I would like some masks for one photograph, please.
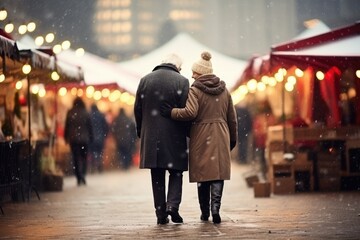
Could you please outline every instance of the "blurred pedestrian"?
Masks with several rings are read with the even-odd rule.
[[[185,108],[173,108],[166,103],[161,108],[161,113],[165,116],[171,116],[171,118],[178,120],[193,121],[191,127],[190,133],[189,154],[189,172],[190,182],[197,182],[198,198],[201,211],[200,219],[207,222],[211,211],[213,223],[217,224],[221,222],[220,211],[224,180],[230,180],[230,170],[231,158],[230,151],[236,146],[237,132],[237,122],[235,110],[230,93],[226,88],[225,82],[220,80],[213,72],[210,52],[202,52],[201,59],[194,63],[192,67],[193,77],[195,81],[191,86]]]
[[[258,111],[254,118],[253,124],[254,144],[255,155],[256,155],[260,165],[262,174],[264,179],[268,179],[266,175],[268,168],[266,161],[265,153],[268,127],[276,124],[277,120],[275,116],[272,111],[270,104],[267,100],[257,103]]]
[[[102,172],[103,168],[103,157],[104,143],[108,133],[109,129],[109,127],[104,114],[100,112],[96,104],[94,102],[91,106],[90,116],[93,132],[93,140],[90,144],[89,152],[90,154],[90,161],[91,171],[93,172],[95,171]]]
[[[69,144],[71,149],[74,168],[74,172],[76,176],[78,187],[82,184],[86,185],[85,177],[87,168],[87,157],[89,144],[93,141],[93,134],[90,116],[86,109],[85,103],[83,101],[80,97],[76,97],[73,103],[73,106],[67,113],[65,124],[64,137],[65,141]]]
[[[131,167],[132,163],[132,158],[135,150],[136,144],[136,132],[135,123],[133,119],[126,115],[124,108],[120,108],[119,112],[113,121],[112,126],[112,130],[115,141],[121,167],[125,170],[127,170]]]
[[[248,154],[249,140],[251,136],[253,122],[252,121],[252,117],[249,110],[244,106],[237,106],[236,108],[238,124],[238,162],[242,164],[247,163]]]
[[[168,215],[170,215],[173,222],[182,224],[183,220],[179,213],[179,208],[182,196],[182,191],[183,171],[188,171],[188,159],[186,135],[187,124],[169,119],[160,115],[160,107],[163,102],[166,101],[175,106],[184,107],[189,87],[189,81],[180,74],[182,61],[176,54],[170,54],[164,59],[162,63],[154,68],[152,72],[142,78],[137,90],[134,110],[136,122],[137,136],[141,138],[140,149],[140,169],[148,168],[151,172],[152,186],[155,210],[158,224],[165,224],[169,222]],[[167,195],[165,191],[165,178],[167,170],[169,173],[168,188]]]

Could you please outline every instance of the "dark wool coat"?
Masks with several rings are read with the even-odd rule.
[[[134,110],[137,134],[141,138],[140,153],[140,168],[156,168],[173,169],[186,171],[188,168],[188,159],[186,135],[187,131],[188,123],[173,120],[160,115],[160,107],[165,101],[172,106],[184,107],[189,89],[189,81],[179,73],[175,66],[168,64],[162,64],[154,68],[152,72],[141,79],[137,90]]]
[[[85,107],[86,106],[74,106],[68,111],[65,122],[64,137],[65,141],[70,144],[82,144],[89,145],[93,140],[93,134],[91,121],[90,116]]]
[[[131,117],[127,116],[124,110],[125,109],[121,109],[118,115],[114,120],[112,126],[112,130],[118,148],[122,147],[123,148],[127,150],[129,152],[133,153],[135,149],[136,138],[135,123]]]
[[[199,77],[194,83],[190,89],[185,108],[173,108],[171,114],[171,118],[179,120],[193,120],[190,132],[189,155],[189,174],[190,182],[200,182],[216,180],[230,180],[230,165],[231,161],[230,150],[230,141],[236,141],[237,137],[237,119],[231,96],[225,86],[225,83],[213,74],[207,74]]]

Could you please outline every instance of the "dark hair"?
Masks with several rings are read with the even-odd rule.
[[[81,108],[85,108],[85,104],[84,102],[80,97],[76,97],[73,103],[73,106],[76,107]]]

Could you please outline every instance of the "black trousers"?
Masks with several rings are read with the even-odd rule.
[[[76,176],[78,183],[79,183],[84,180],[85,180],[85,177],[87,169],[87,159],[88,145],[86,144],[76,144],[72,143],[71,146],[72,155],[73,159],[74,168],[74,172]]]
[[[178,170],[174,170],[160,169],[154,168],[156,169],[151,169],[152,186],[155,211],[158,218],[162,218],[167,216],[166,211],[166,207],[169,206],[179,209],[180,202],[182,197],[183,171]],[[168,185],[167,198],[166,195],[166,171],[170,172],[169,173],[169,178]]]

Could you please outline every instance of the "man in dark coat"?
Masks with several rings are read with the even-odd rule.
[[[156,66],[152,72],[142,78],[138,86],[134,108],[137,136],[141,138],[140,153],[140,168],[144,169],[147,168],[151,170],[152,186],[153,191],[154,205],[158,224],[165,224],[169,222],[167,216],[170,215],[173,222],[178,223],[184,222],[178,212],[182,194],[182,189],[183,171],[188,171],[188,156],[186,135],[187,133],[188,123],[175,121],[160,115],[160,107],[162,103],[166,102],[173,106],[184,107],[189,89],[189,81],[178,72],[181,70],[182,61],[176,54],[171,54],[163,60],[162,64]],[[168,190],[166,198],[165,185],[165,175],[167,170],[169,173]]]
[[[250,111],[244,106],[238,106],[236,109],[237,114],[238,126],[238,162],[241,163],[247,163],[248,147],[248,146],[250,135],[252,131],[252,117]]]
[[[109,127],[106,121],[105,116],[102,112],[100,112],[96,104],[94,102],[91,106],[90,116],[93,132],[93,140],[89,145],[91,161],[91,170],[94,171],[102,172],[103,168],[103,163],[102,161],[103,157],[103,153],[105,141],[106,138],[109,130]]]
[[[76,97],[73,103],[73,107],[67,112],[65,123],[64,137],[65,141],[69,144],[71,149],[74,167],[74,171],[76,176],[78,185],[86,184],[85,178],[87,166],[87,160],[88,148],[89,144],[93,141],[93,134],[90,116],[86,109],[85,103],[83,101],[80,97]]]
[[[135,124],[132,118],[126,115],[125,109],[121,108],[117,116],[114,120],[112,124],[112,132],[113,132],[120,160],[121,165],[124,170],[128,170],[131,167],[133,154],[135,150],[136,137],[135,128]]]

